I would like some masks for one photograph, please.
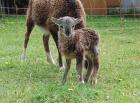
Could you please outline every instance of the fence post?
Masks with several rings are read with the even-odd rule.
[[[4,2],[3,0],[0,0],[0,4],[1,10],[0,10],[2,15],[6,13],[5,11],[5,7]]]

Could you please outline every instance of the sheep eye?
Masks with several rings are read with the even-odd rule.
[[[72,28],[76,27],[74,26],[73,24]]]

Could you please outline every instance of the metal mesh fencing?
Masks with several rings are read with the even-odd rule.
[[[126,29],[140,30],[140,13],[137,12],[135,8],[129,12],[126,13],[121,11],[126,11],[127,8],[125,8],[125,10],[121,8],[85,8],[85,11],[88,11],[87,16],[87,27],[102,29],[107,30],[117,30],[122,31]],[[15,28],[16,31],[18,27],[19,28],[20,28],[19,25],[25,25],[26,21],[26,14],[18,15],[17,8],[11,7],[0,7],[0,29],[4,29],[3,25],[12,25],[12,23],[14,27],[12,28]],[[106,15],[102,15],[94,14],[95,11],[104,10],[102,9],[106,9],[108,12],[108,14]],[[4,13],[4,11],[5,9],[10,11],[11,10],[13,11],[12,14],[10,12]],[[25,11],[28,9],[26,8],[19,8],[18,10],[22,10]],[[109,11],[112,11],[110,14]],[[130,24],[132,25],[129,25]]]

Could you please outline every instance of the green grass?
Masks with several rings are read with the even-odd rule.
[[[44,50],[42,42],[42,32],[36,27],[31,35],[30,40],[27,51],[27,63],[21,63],[20,57],[22,50],[24,37],[25,27],[25,17],[6,17],[0,19],[0,103],[140,103],[140,21],[136,19],[130,18],[124,18],[124,21],[122,23],[120,17],[88,17],[87,22],[87,26],[93,28],[93,27],[100,33],[101,41],[100,45],[101,49],[100,55],[101,61],[98,82],[96,86],[93,86],[88,83],[80,86],[77,76],[75,66],[75,62],[73,62],[68,78],[66,85],[61,85],[61,81],[63,73],[59,71],[57,66],[47,64]],[[56,48],[52,39],[51,38],[50,44],[53,56],[56,62],[57,55]]]

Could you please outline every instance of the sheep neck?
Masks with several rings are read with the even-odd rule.
[[[75,35],[74,35],[70,37],[66,37],[63,33],[59,31],[58,36],[59,49],[63,55],[64,55],[69,58],[74,58],[75,57],[77,52],[76,53],[77,50],[76,49],[77,39]]]

